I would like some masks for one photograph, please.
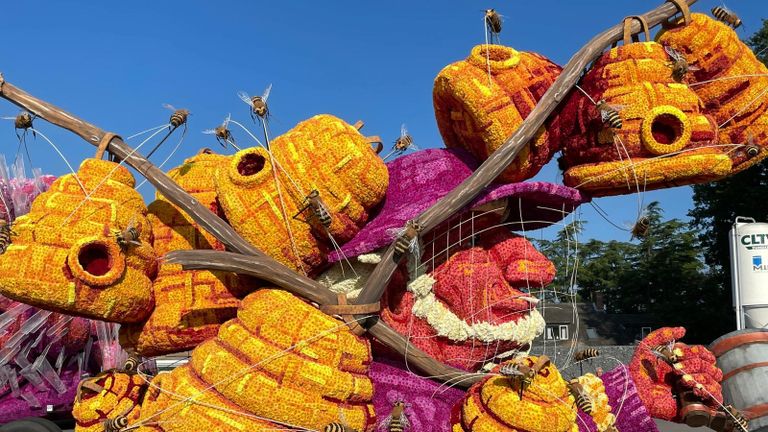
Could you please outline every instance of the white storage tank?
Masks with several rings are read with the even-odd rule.
[[[768,328],[768,223],[758,223],[750,218],[737,217],[735,222],[730,232],[730,246],[732,273],[733,300],[737,318],[737,329],[752,328]]]

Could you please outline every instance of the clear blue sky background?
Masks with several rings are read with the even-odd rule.
[[[169,112],[160,107],[164,102],[193,111],[185,144],[166,167],[173,167],[203,146],[216,147],[215,139],[200,132],[217,125],[229,111],[237,120],[249,122],[247,106],[236,97],[238,89],[259,95],[269,82],[275,84],[269,102],[274,116],[273,135],[286,131],[301,120],[320,113],[331,113],[349,121],[366,120],[365,133],[379,135],[392,143],[404,122],[421,148],[442,146],[433,113],[431,94],[434,77],[443,66],[467,56],[472,46],[483,42],[482,9],[493,7],[505,16],[501,42],[521,50],[536,51],[561,64],[595,34],[620,21],[623,16],[649,11],[662,1],[470,1],[295,2],[281,1],[187,1],[121,2],[49,1],[11,2],[4,8],[0,69],[8,81],[103,128],[125,136],[168,121]],[[659,200],[668,217],[684,218],[692,204],[690,187],[646,193],[645,201]],[[95,150],[73,135],[38,120],[37,127],[56,141],[75,166]],[[740,31],[743,39],[760,27],[760,18],[768,15],[764,0],[730,0],[727,5],[741,15],[749,31]],[[603,221],[589,205],[581,208],[581,218],[588,221],[586,238],[629,240],[629,234]],[[637,213],[637,196],[598,199],[616,225],[631,224]],[[29,141],[33,162],[45,172],[61,175],[68,169],[40,138]],[[12,122],[0,123],[2,153],[12,159],[17,146]],[[536,178],[560,183],[562,178],[553,162]],[[172,139],[152,158],[158,164],[176,144]],[[693,9],[704,12],[721,3],[715,0],[701,0]],[[19,111],[9,103],[1,104],[1,115],[14,115]],[[153,192],[149,183],[141,191],[149,199]]]

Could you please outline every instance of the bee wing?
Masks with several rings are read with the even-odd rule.
[[[385,230],[385,232],[389,237],[393,239],[397,239],[405,230],[402,228],[390,228]]]
[[[383,420],[379,424],[377,429],[380,430],[387,432],[386,431],[392,421],[392,415],[390,415]]]
[[[248,105],[251,106],[253,105],[251,98],[247,93],[243,91],[239,91],[237,94],[240,99]]]
[[[263,101],[266,102],[270,94],[272,88],[272,84],[270,83],[263,93],[262,98]]]
[[[177,111],[177,109],[172,105],[165,103],[164,104],[163,102],[162,107],[172,111]]]
[[[410,422],[407,417],[404,411],[401,415],[400,420],[401,425],[404,431],[405,430],[410,429]]]
[[[214,134],[217,132],[213,129],[207,129],[202,131],[203,134]]]
[[[676,50],[670,46],[665,45],[664,48],[665,52],[674,60],[679,60],[681,56],[681,54]]]
[[[407,135],[407,129],[405,124],[403,124],[402,123],[401,128],[400,136],[403,137]]]
[[[733,11],[726,6],[724,2],[723,4],[722,2],[721,7],[725,12],[730,14],[732,15],[736,15]]]
[[[610,112],[607,110],[600,110],[601,120],[602,121],[604,122],[607,121],[610,115]]]
[[[228,113],[223,123],[224,126],[227,128],[231,120],[231,113]]]
[[[696,71],[701,70],[701,68],[696,66],[690,65],[688,65],[688,70],[691,71]]]
[[[415,151],[418,151],[420,148],[415,144],[411,144],[409,147]]]
[[[8,120],[14,120],[17,118],[14,116],[4,116],[0,118],[3,118],[1,119]]]

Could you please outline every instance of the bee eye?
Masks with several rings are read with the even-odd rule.
[[[759,153],[759,149],[757,146],[751,145],[752,146],[748,146],[746,152],[748,157],[754,157],[758,155]]]

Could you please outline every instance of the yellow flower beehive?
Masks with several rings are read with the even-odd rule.
[[[141,355],[152,356],[188,350],[207,339],[215,336],[221,323],[235,316],[240,297],[244,295],[247,280],[231,273],[200,270],[183,271],[180,265],[161,262],[153,287],[155,307],[149,319],[145,323],[121,327],[121,339],[123,347],[132,347]],[[155,251],[160,257],[173,250],[209,249],[224,250],[224,246],[210,234],[200,228],[189,216],[158,193],[155,201],[149,205],[149,219],[153,227]],[[168,175],[192,196],[216,213],[220,213],[217,204],[214,180],[211,174],[228,163],[231,157],[213,154],[207,149],[197,155],[186,160],[183,165],[170,171]]]
[[[319,115],[301,123],[285,134],[273,140],[271,144],[272,157],[262,148],[245,149],[237,153],[226,167],[219,169],[216,177],[218,197],[228,220],[238,233],[258,248],[285,265],[312,274],[325,263],[327,251],[333,246],[329,232],[339,244],[352,238],[367,220],[370,209],[383,199],[389,181],[386,167],[365,138],[354,127],[335,117],[328,115]],[[326,229],[308,203],[307,197],[316,190],[331,217],[330,226]],[[279,179],[276,185],[275,176]]]
[[[122,323],[139,322],[146,319],[152,308],[151,278],[156,270],[155,253],[151,246],[151,228],[146,218],[147,209],[140,194],[134,190],[134,179],[126,168],[105,160],[87,159],[82,162],[76,176],[71,174],[60,177],[52,184],[50,189],[36,198],[28,214],[18,218],[13,225],[12,243],[4,254],[0,255],[0,294],[44,309]],[[133,224],[140,232],[140,245],[119,246],[116,234]],[[92,194],[87,200],[85,191]]]
[[[325,426],[342,418],[347,425],[359,431],[373,431],[376,422],[372,401],[373,386],[367,375],[371,357],[369,342],[351,332],[344,323],[328,316],[289,293],[280,290],[264,289],[248,295],[243,301],[237,317],[221,326],[218,336],[203,343],[193,350],[188,364],[154,378],[142,403],[140,419],[129,422],[129,426],[141,426],[138,431],[241,430],[245,431],[288,426],[321,431]],[[82,418],[90,418],[85,407],[76,407],[75,411]]]
[[[498,45],[481,45],[474,47],[467,59],[447,66],[436,77],[433,92],[433,99],[437,123],[446,146],[450,148],[464,148],[472,153],[478,160],[483,161],[496,150],[516,131],[560,73],[561,68],[544,57],[534,53],[519,52],[511,48]],[[517,182],[533,177],[549,160],[557,149],[553,148],[547,132],[542,128],[530,145],[524,148],[512,164],[504,171],[499,180],[506,182]]]
[[[518,385],[509,378],[498,374],[498,366],[494,371],[495,373],[472,386],[461,403],[460,413],[452,419],[452,432],[503,432],[507,431],[548,432],[575,432],[579,430],[576,420],[575,402],[568,389],[560,373],[552,363],[542,368],[524,389],[521,398]],[[537,361],[538,357],[533,356],[518,360],[532,368]]]
[[[576,89],[552,123],[557,126],[564,146],[561,166],[564,170],[564,184],[584,190],[596,196],[621,194],[715,180],[731,172],[731,161],[721,149],[713,147],[717,137],[717,126],[712,118],[702,112],[700,99],[687,85],[674,80],[669,56],[662,45],[652,42],[627,43],[625,39],[625,45],[613,48],[596,61],[591,69],[583,78],[580,84],[582,91]],[[613,127],[605,120],[597,104],[601,99],[618,112],[621,119],[621,128]]]
[[[656,38],[660,43],[674,48],[682,53],[690,64],[698,69],[689,74],[690,85],[704,103],[706,111],[712,115],[721,126],[719,141],[722,145],[735,144],[746,144],[741,146],[724,147],[733,162],[733,172],[738,172],[751,166],[768,156],[768,100],[765,96],[765,90],[768,86],[768,69],[742,41],[732,28],[703,14],[692,14],[690,23],[662,31]]]

